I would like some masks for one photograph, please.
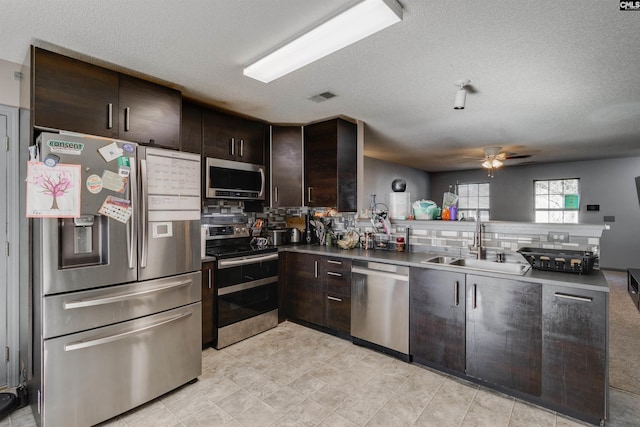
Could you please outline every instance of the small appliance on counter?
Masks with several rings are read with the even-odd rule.
[[[287,243],[287,229],[268,229],[263,231],[264,237],[268,238],[270,243],[274,246],[278,246],[283,245]]]

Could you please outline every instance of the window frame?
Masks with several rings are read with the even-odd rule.
[[[564,224],[580,224],[580,204],[581,184],[579,176],[572,178],[538,179],[533,179],[533,214],[535,223]],[[566,196],[577,194],[578,203],[576,208],[566,208]],[[567,181],[576,181],[577,187],[577,193],[567,191]],[[561,182],[562,192],[553,192],[552,187],[553,182]],[[538,191],[539,187],[538,183],[546,183],[547,193],[541,193]],[[539,203],[540,197],[547,197],[547,207],[539,207]],[[556,205],[562,200],[562,207],[551,207],[552,201],[552,197],[556,199]],[[562,221],[554,220],[552,221],[551,213],[561,213],[561,217],[554,218]],[[539,219],[539,213],[546,213],[546,220]]]
[[[475,218],[477,209],[480,211],[480,218],[482,221],[486,221],[490,220],[491,210],[491,182],[487,181],[479,182],[458,183],[456,186],[456,192],[458,195],[457,210],[459,219],[462,215],[466,218]],[[469,186],[477,186],[477,191],[475,196],[469,196],[470,195],[462,196],[461,193],[461,186],[466,186],[468,191]],[[475,197],[476,199],[475,207],[466,207],[460,205],[463,198],[468,198]],[[480,186],[486,186],[487,192],[486,196],[482,195],[481,194]],[[487,206],[486,208],[480,206],[481,198],[486,198]]]

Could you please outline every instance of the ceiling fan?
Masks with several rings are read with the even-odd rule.
[[[488,176],[492,178],[494,177],[494,171],[499,168],[503,166],[505,160],[515,159],[519,159],[531,157],[531,154],[525,155],[519,155],[515,153],[502,152],[502,147],[485,147],[484,150],[484,157],[480,158],[482,167],[488,170]]]

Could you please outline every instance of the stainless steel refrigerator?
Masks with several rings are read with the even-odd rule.
[[[200,156],[192,154],[141,146],[124,141],[42,132],[36,144],[39,161],[30,164],[27,179],[27,214],[33,216],[65,214],[65,218],[33,218],[33,378],[29,385],[30,397],[38,424],[46,427],[91,425],[107,420],[197,378],[201,373]],[[65,193],[52,191],[38,173],[59,184],[65,168],[78,172],[69,178]],[[80,204],[74,212],[64,211],[63,201]]]

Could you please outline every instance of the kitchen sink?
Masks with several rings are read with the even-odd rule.
[[[459,260],[460,259],[456,257],[446,256],[436,256],[423,261],[423,263],[434,263],[445,264],[449,264],[455,261]]]
[[[486,260],[468,259],[445,256],[436,256],[421,262],[427,264],[431,263],[440,264],[444,264],[477,270],[503,273],[517,275],[524,275],[532,267],[528,264],[520,263],[500,263]]]

